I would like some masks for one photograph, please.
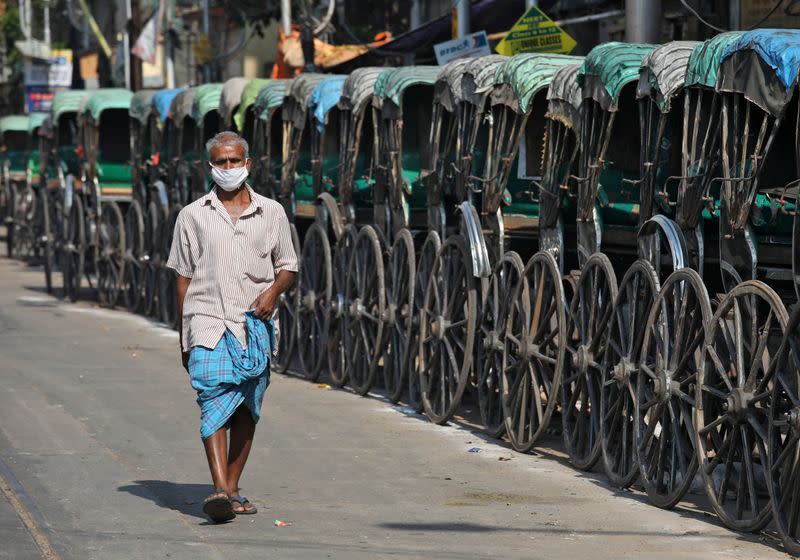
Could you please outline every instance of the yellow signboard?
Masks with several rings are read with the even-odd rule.
[[[529,9],[515,24],[504,39],[497,45],[496,50],[499,54],[510,56],[521,53],[532,52],[562,53],[569,54],[576,45],[576,41],[559,27],[543,12],[534,6]]]

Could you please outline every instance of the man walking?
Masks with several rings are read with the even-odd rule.
[[[256,194],[245,181],[251,168],[248,143],[234,132],[221,132],[206,144],[213,184],[209,193],[184,208],[178,216],[167,266],[177,272],[176,289],[183,365],[187,370],[201,410],[201,433],[215,490],[204,502],[203,510],[215,522],[229,521],[237,515],[256,513],[255,505],[239,494],[239,481],[250,451],[264,393],[269,383],[269,359],[275,344],[275,329],[272,318],[280,294],[292,285],[297,269],[297,257],[293,247],[287,216],[279,203]]]

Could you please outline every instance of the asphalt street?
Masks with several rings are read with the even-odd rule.
[[[201,513],[201,502],[212,488],[199,436],[199,413],[185,372],[180,368],[176,333],[127,312],[100,309],[90,303],[67,304],[44,293],[41,271],[0,258],[0,559],[248,558],[595,558],[786,558],[772,535],[740,535],[724,529],[704,508],[701,495],[693,495],[672,512],[649,505],[640,492],[617,491],[608,486],[602,472],[582,473],[568,466],[555,438],[534,455],[515,454],[504,443],[485,439],[462,421],[446,427],[433,426],[423,418],[374,396],[366,398],[287,376],[273,375],[241,490],[259,507],[259,513],[224,525],[211,525]],[[275,527],[276,519],[292,525]]]

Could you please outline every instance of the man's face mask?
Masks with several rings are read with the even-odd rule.
[[[248,176],[247,163],[246,159],[243,166],[228,169],[224,169],[211,164],[211,176],[216,185],[226,191],[231,192],[237,190],[244,182]]]

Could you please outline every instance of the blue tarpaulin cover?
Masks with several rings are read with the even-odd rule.
[[[163,89],[155,93],[151,102],[158,112],[160,120],[164,123],[166,121],[172,101],[183,88],[176,88],[172,89]]]
[[[323,132],[325,121],[327,114],[333,107],[337,105],[341,96],[343,85],[348,76],[334,76],[320,82],[313,91],[309,101],[309,108],[313,116],[317,130]]]
[[[723,61],[737,52],[747,50],[755,51],[761,59],[774,69],[781,82],[787,90],[796,82],[800,68],[800,30],[786,29],[756,29],[743,34],[735,41],[727,45],[722,54],[721,61]]]

